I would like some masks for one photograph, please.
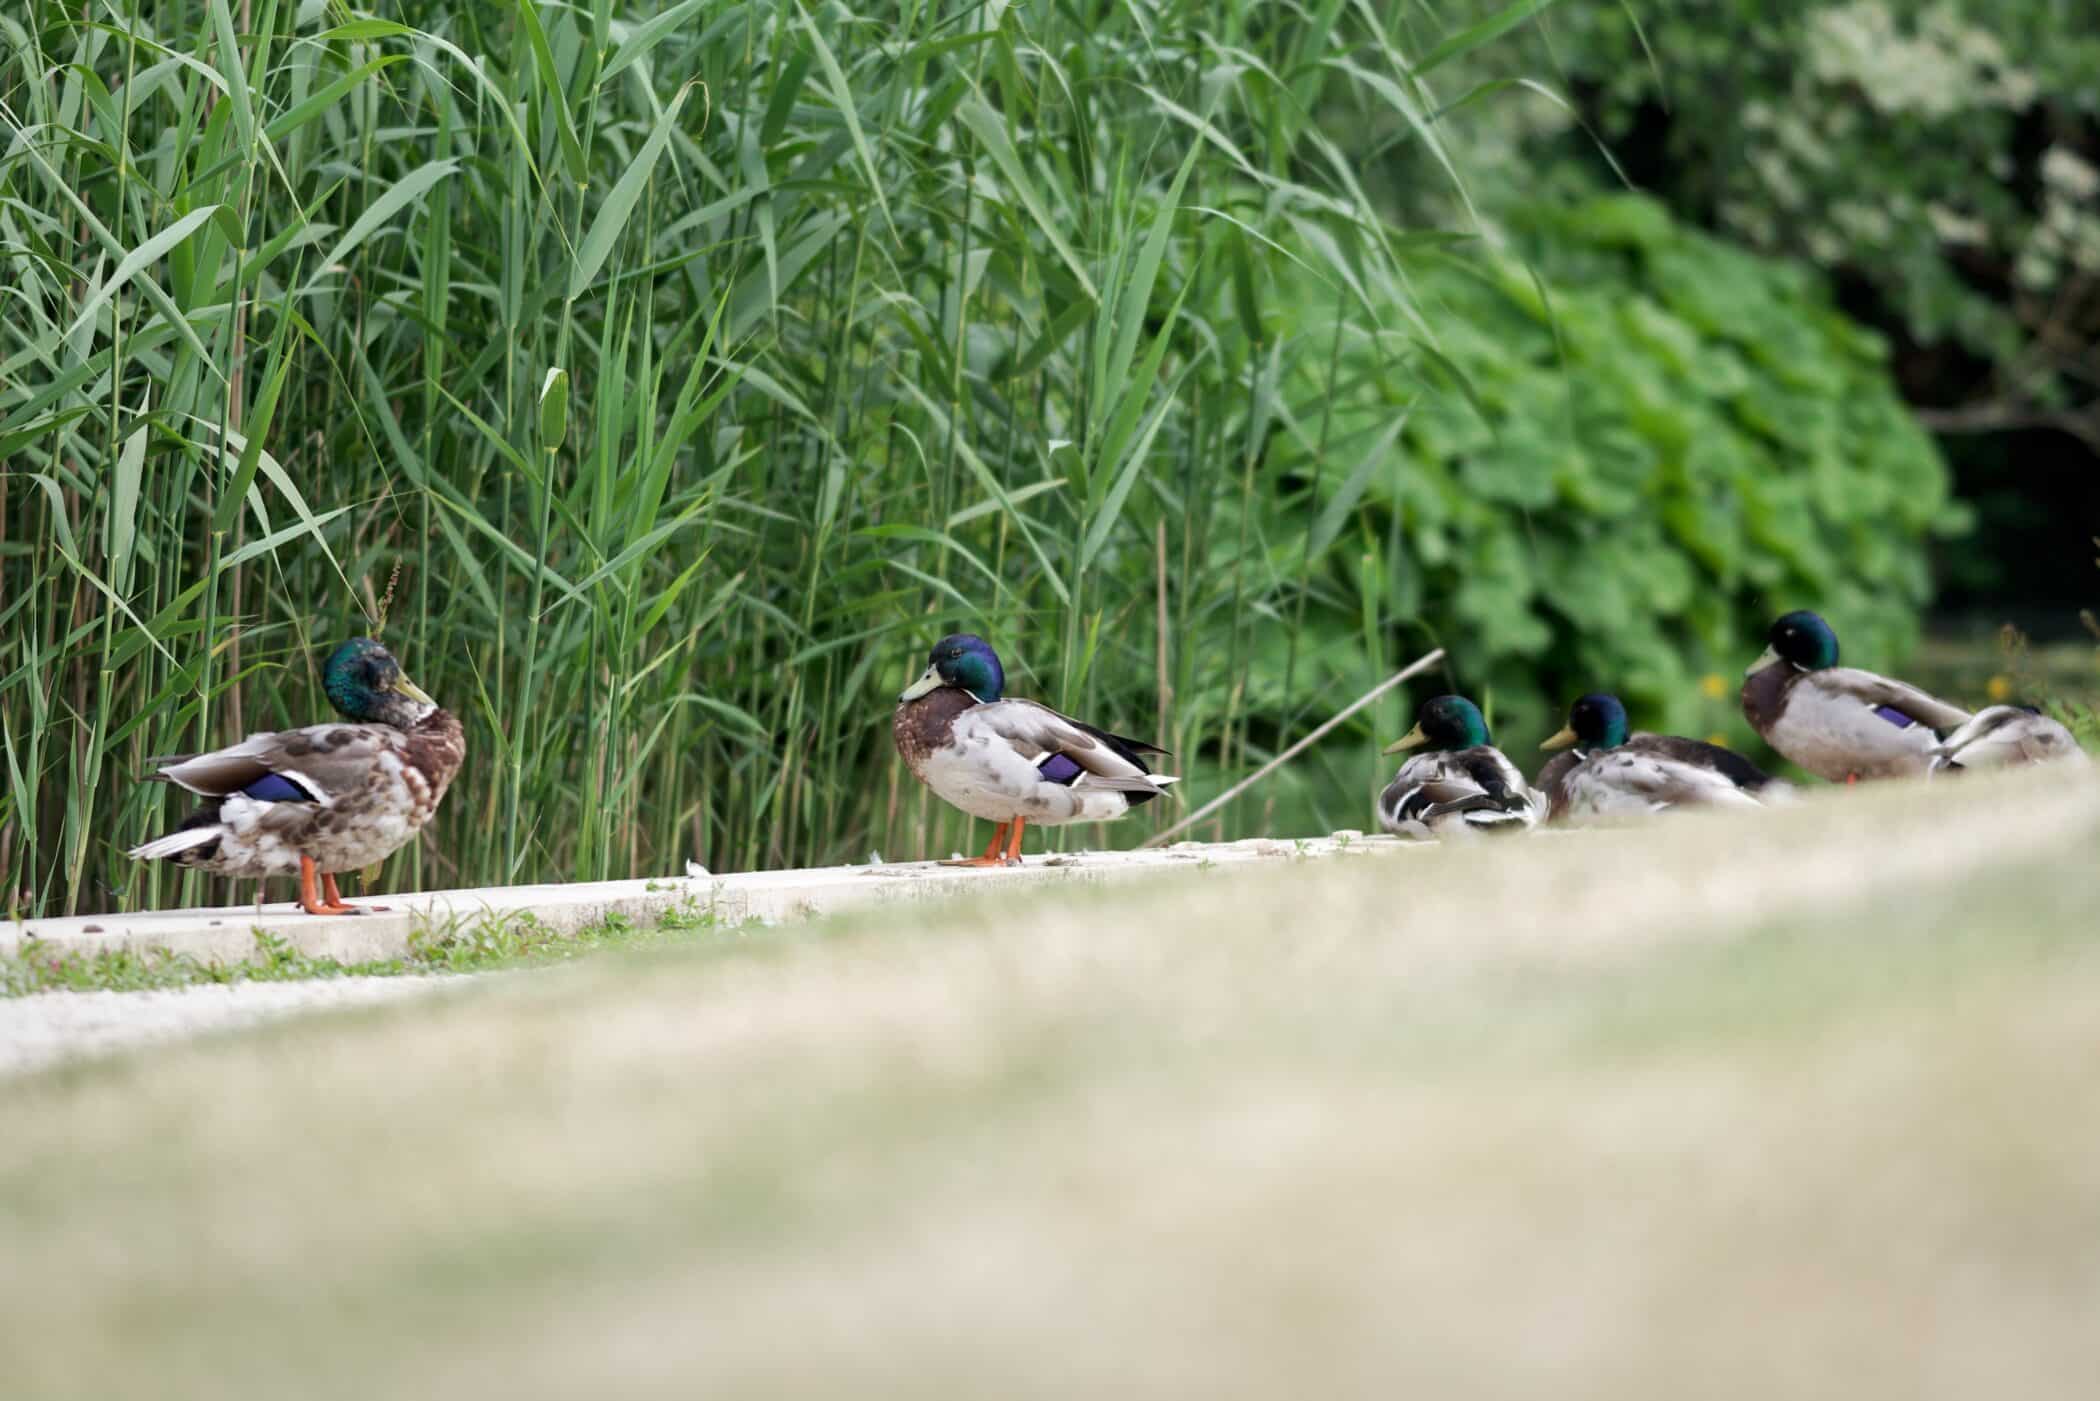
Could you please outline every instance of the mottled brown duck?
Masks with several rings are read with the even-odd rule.
[[[433,815],[464,760],[464,734],[458,719],[409,681],[391,652],[372,638],[354,638],[337,647],[323,666],[325,693],[347,721],[250,736],[241,743],[207,753],[157,759],[152,781],[173,783],[205,799],[204,805],[172,832],[142,844],[129,853],[227,877],[257,879],[296,873],[300,880],[300,905],[311,915],[344,915],[364,912],[340,899],[335,874],[374,865],[411,840]]]

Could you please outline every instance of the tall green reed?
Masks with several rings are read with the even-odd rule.
[[[1410,57],[1439,39],[1367,5],[891,4],[864,13],[829,4],[410,3],[366,11],[308,0],[38,1],[0,20],[0,754],[0,904],[40,914],[226,895],[125,861],[122,848],[180,815],[176,795],[135,781],[149,758],[321,717],[315,653],[346,634],[378,631],[469,724],[470,764],[429,834],[387,877],[414,885],[577,878],[947,852],[968,826],[901,778],[886,736],[891,694],[936,634],[963,626],[996,638],[1020,689],[1133,730],[1163,724],[1196,799],[1399,659],[1375,618],[1359,654],[1298,658],[1292,699],[1252,708],[1244,679],[1271,639],[1336,606],[1306,541],[1271,535],[1263,445],[1318,420],[1319,404],[1280,401],[1279,366],[1328,351],[1278,337],[1263,301],[1284,258],[1310,262],[1346,315],[1366,316],[1363,285],[1399,283],[1393,239],[1322,119],[1399,116],[1431,148],[1438,137]],[[1355,822],[1366,775],[1330,768],[1303,790],[1305,820]],[[1208,833],[1256,831],[1276,814],[1250,806]]]

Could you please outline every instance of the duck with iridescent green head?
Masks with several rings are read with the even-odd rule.
[[[1029,700],[1004,697],[1005,675],[996,651],[981,637],[957,633],[935,643],[923,674],[900,694],[893,718],[893,742],[912,773],[948,803],[975,817],[998,824],[983,855],[951,863],[979,867],[1019,866],[1022,834],[1027,826],[1110,821],[1166,792],[1177,778],[1151,772],[1144,756],[1166,754],[1158,746],[1105,731]]]
[[[1778,752],[1807,771],[1833,782],[1921,775],[1930,771],[1941,731],[1951,731],[1970,721],[1970,713],[1910,685],[1868,671],[1838,666],[1839,644],[1832,627],[1816,613],[1804,610],[1783,614],[1769,628],[1767,649],[1747,670],[1741,693],[1743,713],[1755,730]]]
[[[1539,772],[1537,786],[1547,797],[1549,822],[1645,815],[1684,806],[1751,807],[1785,799],[1792,790],[1731,750],[1704,741],[1631,730],[1624,704],[1613,694],[1593,693],[1579,698],[1570,709],[1568,724],[1540,746],[1546,750],[1564,749]]]
[[[132,849],[129,854],[237,879],[298,874],[301,906],[312,915],[344,915],[364,912],[340,899],[335,874],[373,866],[414,837],[433,815],[465,758],[462,724],[407,678],[392,653],[372,638],[354,638],[337,646],[323,666],[324,688],[333,706],[348,720],[253,736],[215,752],[155,759],[150,781],[172,783],[205,799],[204,805],[171,832]]]
[[[1380,827],[1391,834],[1420,838],[1525,832],[1537,824],[1545,806],[1513,763],[1493,745],[1486,722],[1476,704],[1461,695],[1441,695],[1422,701],[1412,730],[1383,751],[1387,754],[1422,748],[1402,765],[1376,802]]]

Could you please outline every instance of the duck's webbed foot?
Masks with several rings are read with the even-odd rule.
[[[344,914],[361,914],[367,912],[388,912],[389,907],[381,905],[353,906],[344,901],[340,895],[333,872],[322,875],[322,891],[326,905],[334,907],[331,913]]]
[[[972,868],[992,868],[1022,865],[1019,853],[1022,832],[1025,827],[1025,819],[1015,819],[1008,823],[1002,823],[997,826],[984,852],[980,856],[942,861],[943,865]]]
[[[1000,866],[1005,864],[1001,854],[1001,849],[1007,837],[1010,823],[1001,823],[996,826],[993,834],[984,852],[976,857],[945,860],[938,864],[950,866],[975,868]]]
[[[300,888],[299,905],[310,915],[324,916],[361,913],[341,903],[334,886],[333,877],[317,878],[317,866],[311,858],[303,854],[299,856],[300,868]],[[327,884],[327,898],[323,897],[320,887],[320,879],[325,879]]]

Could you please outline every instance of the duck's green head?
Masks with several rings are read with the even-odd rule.
[[[979,701],[987,703],[998,700],[1003,692],[1004,674],[1000,661],[991,646],[981,638],[970,634],[956,634],[944,638],[932,648],[926,670],[898,696],[900,701],[911,701],[943,686],[951,686],[967,691]]]
[[[1578,745],[1584,750],[1610,749],[1626,743],[1629,731],[1627,713],[1617,697],[1605,693],[1593,693],[1581,697],[1570,709],[1568,725],[1541,744],[1541,748],[1549,750]]]
[[[408,680],[394,656],[381,644],[372,638],[359,637],[343,642],[331,653],[323,667],[324,688],[332,704],[347,718],[361,722],[390,724],[403,729],[416,723],[438,708],[432,698]]]
[[[1797,610],[1777,618],[1768,631],[1768,647],[1745,673],[1749,675],[1782,661],[1804,670],[1812,671],[1836,666],[1839,658],[1838,641],[1830,625],[1813,611]]]
[[[1415,726],[1408,734],[1385,748],[1386,755],[1427,745],[1434,750],[1454,750],[1486,745],[1491,742],[1487,725],[1479,709],[1467,698],[1455,695],[1445,695],[1428,698],[1418,708]]]

